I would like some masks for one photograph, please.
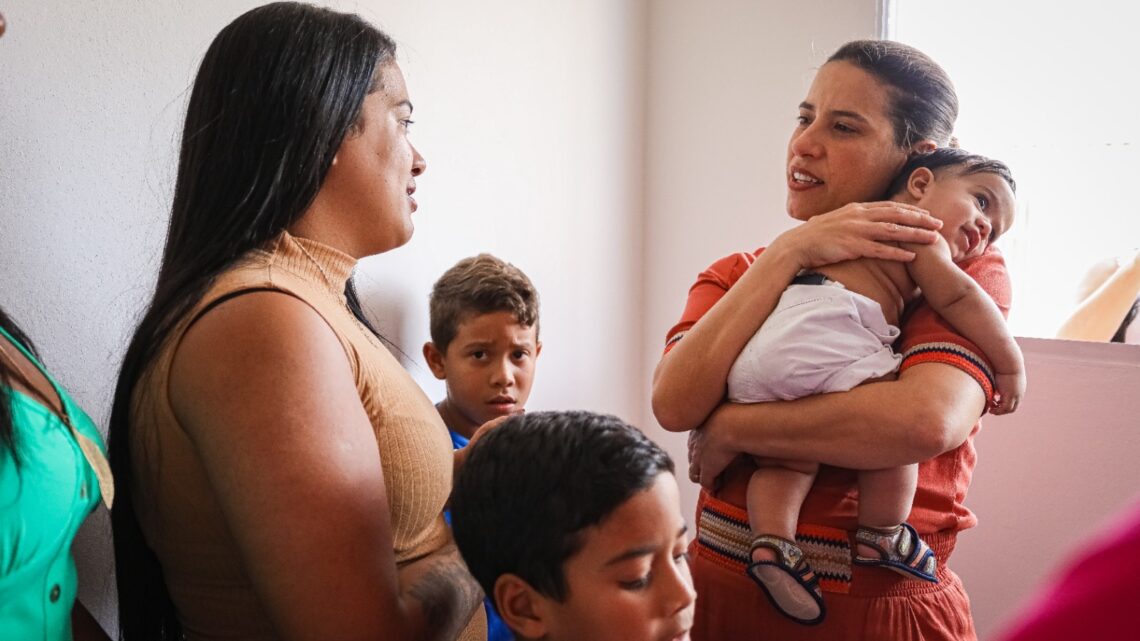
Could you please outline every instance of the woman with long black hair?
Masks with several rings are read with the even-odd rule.
[[[412,236],[415,181],[427,165],[406,137],[412,109],[391,39],[356,16],[284,1],[248,11],[219,32],[200,65],[186,115],[169,230],[153,300],[133,336],[122,366],[111,417],[110,455],[122,491],[113,513],[121,628],[126,641],[164,639],[479,639],[485,634],[480,592],[457,555],[442,516],[455,463],[446,431],[429,400],[350,307],[345,286],[358,259],[399,247]]]

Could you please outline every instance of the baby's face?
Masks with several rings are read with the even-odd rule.
[[[949,245],[954,262],[958,262],[981,254],[1013,224],[1015,212],[1015,197],[1009,184],[998,174],[984,172],[962,175],[952,168],[938,173],[928,190],[917,204],[926,209],[943,223],[940,233]]]
[[[659,475],[651,487],[634,495],[597,525],[584,530],[582,549],[564,563],[564,571],[568,589],[567,600],[556,605],[551,619],[547,621],[547,638],[552,641],[589,639],[595,641],[688,641],[693,619],[695,596],[686,553],[687,543],[686,526],[680,512],[678,487],[673,475],[666,472]]]

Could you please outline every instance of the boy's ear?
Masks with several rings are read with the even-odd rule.
[[[423,355],[431,371],[436,378],[440,380],[446,379],[446,369],[444,363],[443,355],[430,340],[423,345]]]
[[[551,600],[538,592],[523,579],[513,574],[503,574],[497,579],[493,589],[494,603],[502,619],[519,637],[527,639],[541,639],[549,633],[549,621]]]
[[[535,357],[537,358],[540,354],[542,350],[542,345],[543,345],[541,341],[537,341],[536,343],[535,352]]]
[[[927,192],[935,179],[934,173],[928,167],[919,167],[913,171],[907,181],[907,191],[912,198],[916,201],[920,201]]]

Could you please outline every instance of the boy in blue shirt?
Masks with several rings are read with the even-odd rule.
[[[423,355],[434,376],[446,382],[447,396],[435,406],[448,427],[455,449],[464,448],[478,428],[493,419],[522,411],[528,398],[541,345],[538,339],[538,294],[530,280],[519,268],[486,253],[461,260],[442,275],[433,286],[429,306],[431,340],[423,346]],[[513,637],[487,600],[488,641],[510,641]]]

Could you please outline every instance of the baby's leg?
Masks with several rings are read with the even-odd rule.
[[[751,551],[751,560],[746,569],[746,574],[757,583],[778,612],[801,624],[812,625],[821,622],[825,615],[823,596],[818,584],[818,580],[795,541],[795,534],[800,508],[814,480],[818,467],[815,463],[768,460],[757,460],[758,468],[750,478],[747,495],[749,522],[755,536]]]
[[[891,468],[861,471],[858,476],[859,492],[859,506],[858,521],[861,526],[882,529],[888,529],[896,527],[905,521],[911,510],[917,485],[918,465],[914,464]]]
[[[918,474],[918,465],[908,465],[900,467],[859,472],[859,528],[856,534],[856,554],[854,562],[860,565],[885,567],[901,574],[937,583],[937,560],[932,550],[905,521],[912,508]]]
[[[818,470],[818,463],[767,459],[756,459],[758,467],[751,477],[747,489],[747,508],[750,525],[754,535],[763,534],[772,534],[794,541],[801,506],[811,488]],[[760,547],[751,552],[753,560],[776,560],[776,552],[770,548]]]

